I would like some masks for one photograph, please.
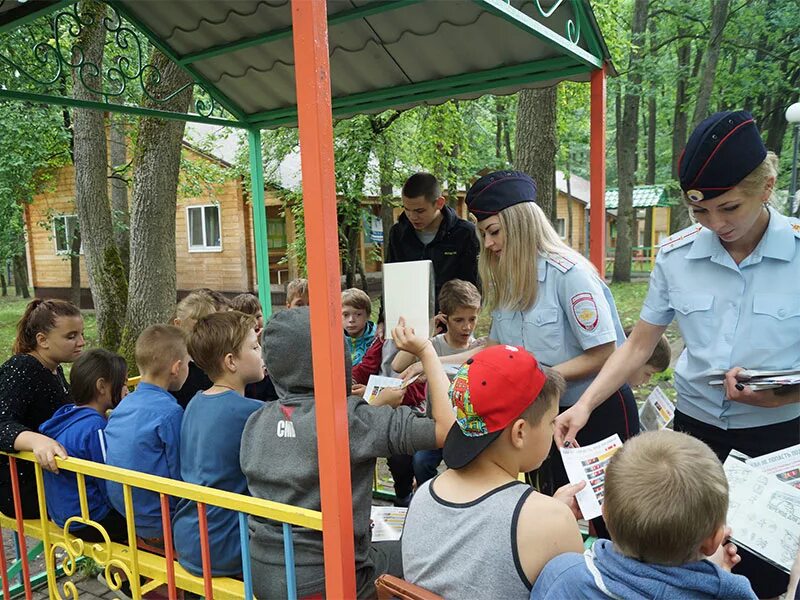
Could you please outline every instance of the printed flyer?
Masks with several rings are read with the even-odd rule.
[[[404,525],[408,508],[403,507],[383,506],[371,506],[371,513],[372,542],[393,541],[400,540]]]
[[[622,442],[618,435],[614,435],[594,444],[585,447],[571,448],[560,448],[562,458],[570,483],[575,484],[585,480],[588,485],[575,496],[585,520],[589,520],[600,516],[604,493],[605,467],[612,456],[622,446]]]
[[[775,475],[779,481],[786,483],[800,490],[800,444],[768,454],[746,460],[747,464],[760,470],[765,473]]]
[[[667,428],[672,422],[675,412],[675,407],[660,388],[656,387],[651,393],[641,408],[639,416],[640,422],[640,426],[643,431],[658,431]]]

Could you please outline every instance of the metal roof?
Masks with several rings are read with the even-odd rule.
[[[560,80],[587,81],[590,73],[610,58],[587,0],[545,2],[533,0],[327,0],[331,78],[334,117],[341,117],[456,99],[474,98],[487,93],[509,94],[522,88],[549,85]],[[152,3],[139,0],[106,0],[109,5],[179,65],[239,123],[266,128],[296,123],[294,65],[290,0],[161,0]],[[69,6],[75,0],[0,0],[0,33],[42,14]],[[7,81],[8,90],[0,90],[0,97],[18,97]]]
[[[644,186],[635,186],[633,193],[633,208],[662,207],[671,206],[673,203],[668,199],[665,186],[661,185],[648,185]],[[605,202],[606,210],[618,209],[618,188],[611,188],[606,191],[605,196]]]

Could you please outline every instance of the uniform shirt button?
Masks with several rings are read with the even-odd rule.
[[[541,317],[537,317],[535,321],[538,326],[539,323],[540,325],[542,321]]]
[[[779,317],[784,317],[786,313],[785,309],[781,308],[782,309],[779,309],[777,313]]]
[[[688,304],[684,304],[683,306],[683,310],[684,312],[688,312],[689,308]]]

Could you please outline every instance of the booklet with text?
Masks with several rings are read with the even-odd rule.
[[[600,516],[604,493],[605,467],[612,456],[622,446],[622,442],[618,435],[614,435],[589,446],[574,448],[560,448],[563,463],[570,482],[575,484],[585,480],[587,485],[575,496],[583,515],[584,519],[589,520]]]

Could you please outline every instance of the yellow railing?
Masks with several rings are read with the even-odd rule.
[[[204,512],[206,504],[240,512],[240,523],[244,514],[284,523],[285,543],[291,544],[291,525],[322,531],[322,518],[320,512],[174,480],[75,458],[57,459],[58,469],[76,473],[82,515],[70,518],[61,529],[47,519],[45,491],[42,468],[29,451],[8,455],[11,459],[12,479],[15,475],[15,459],[34,462],[40,518],[35,520],[12,519],[0,513],[0,526],[43,540],[50,598],[62,598],[55,576],[56,550],[65,553],[60,565],[66,575],[74,575],[80,555],[90,557],[104,570],[106,581],[116,590],[122,584],[118,572],[123,572],[130,583],[133,595],[137,599],[151,590],[167,584],[171,590],[178,588],[220,599],[252,597],[249,575],[249,563],[245,568],[245,581],[228,578],[212,578],[208,572],[202,578],[192,575],[171,558],[171,546],[167,552],[167,558],[140,550],[137,546],[133,513],[132,487],[159,493],[166,510],[166,497],[182,498],[197,502]],[[86,475],[122,484],[128,536],[127,544],[113,543],[102,526],[90,519],[85,480]],[[101,544],[85,542],[68,531],[71,526],[87,526],[99,530],[104,540]],[[73,583],[67,581],[62,588],[66,596],[77,600],[79,592]],[[287,581],[294,581],[294,564],[287,564]],[[149,580],[144,586],[139,585],[140,575]],[[287,548],[286,557],[294,554]],[[172,532],[165,532],[170,541]],[[250,555],[243,547],[243,556]]]

